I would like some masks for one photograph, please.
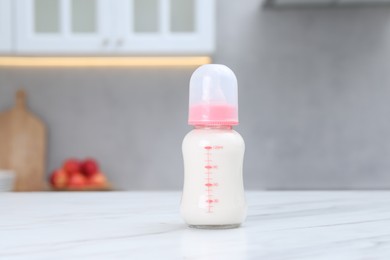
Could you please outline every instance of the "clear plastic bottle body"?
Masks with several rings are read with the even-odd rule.
[[[233,130],[231,126],[199,126],[187,134],[183,141],[182,147],[184,163],[184,184],[181,205],[181,214],[186,223],[190,226],[201,228],[228,228],[237,227],[245,220],[246,214],[246,206],[243,182],[243,174],[242,170],[245,147],[244,141],[240,134]]]

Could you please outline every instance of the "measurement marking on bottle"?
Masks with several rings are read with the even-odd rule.
[[[207,194],[209,198],[211,194],[211,190],[209,185],[209,181],[213,179],[210,176],[210,171],[212,168],[211,164],[210,166],[209,164],[210,160],[210,150],[213,148],[210,146],[206,146],[203,148],[207,151],[206,156],[206,161],[209,163],[203,167],[207,170],[206,172],[208,181],[207,182],[205,185],[207,188]],[[212,209],[210,201],[210,199],[209,199],[205,201],[208,205],[207,210],[208,213],[212,213],[211,209]]]
[[[204,200],[207,204],[207,213],[213,213],[212,209],[213,210],[214,206],[211,204],[217,203],[220,201],[214,197],[216,196],[213,194],[214,190],[213,188],[218,187],[218,183],[214,181],[212,176],[213,174],[213,170],[217,170],[218,169],[218,165],[212,164],[213,160],[211,159],[212,155],[212,150],[214,149],[216,150],[223,149],[223,146],[203,146],[206,151],[205,156],[205,160],[206,164],[204,166],[206,176],[204,186],[206,187],[205,191],[207,195],[206,195],[208,199]]]

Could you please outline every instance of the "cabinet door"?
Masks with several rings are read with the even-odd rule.
[[[116,15],[114,21],[115,25],[114,47],[117,52],[137,54],[210,54],[214,49],[215,13],[215,4],[214,0],[117,0],[114,7]]]
[[[0,52],[2,53],[6,53],[11,52],[12,48],[11,43],[11,31],[12,27],[11,18],[11,12],[12,10],[11,5],[11,1],[13,0],[0,0]]]
[[[112,25],[111,20],[110,0],[16,0],[17,6],[16,10],[17,28],[16,48],[19,53],[96,53],[106,52],[110,50],[111,29]]]

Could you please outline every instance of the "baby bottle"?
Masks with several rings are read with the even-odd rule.
[[[188,124],[195,128],[184,137],[182,148],[184,163],[184,184],[181,205],[181,214],[186,223],[191,227],[199,228],[218,229],[239,227],[246,217],[246,205],[244,193],[242,168],[245,146],[244,141],[240,134],[233,130],[233,126],[238,124],[237,80],[234,73],[227,66],[215,64],[208,64],[200,67],[193,73],[190,81],[189,100],[189,113]]]

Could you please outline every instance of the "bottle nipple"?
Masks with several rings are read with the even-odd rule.
[[[208,64],[200,67],[193,73],[190,82],[189,115],[188,121],[189,125],[238,125],[238,115],[237,80],[235,75],[231,69],[224,65],[216,64]]]

